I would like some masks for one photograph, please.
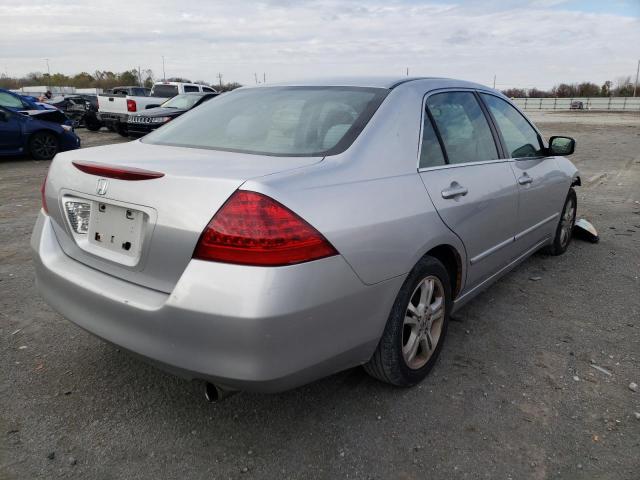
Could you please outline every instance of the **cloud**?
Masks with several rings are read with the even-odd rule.
[[[297,78],[360,74],[402,74],[408,66],[411,75],[433,75],[463,78],[487,84],[497,75],[499,86],[534,86],[545,88],[561,81],[604,80],[633,73],[640,41],[640,19],[635,17],[564,10],[557,0],[534,0],[534,8],[518,1],[507,8],[485,9],[483,2],[449,3],[427,3],[414,0],[301,0],[265,0],[258,2],[203,2],[194,0],[141,2],[114,0],[98,3],[68,0],[54,3],[41,1],[22,2],[16,6],[0,5],[0,70],[16,75],[45,70],[44,58],[49,58],[52,71],[71,73],[101,69],[120,71],[134,67],[151,68],[161,77],[163,54],[166,60],[167,75],[214,80],[219,71],[225,81],[254,82],[254,72],[265,73],[269,82]]]

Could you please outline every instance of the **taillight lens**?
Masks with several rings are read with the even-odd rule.
[[[48,171],[46,175],[40,189],[41,195],[41,201],[43,211],[48,214],[48,209],[46,201],[46,184],[48,176]]]
[[[276,201],[260,193],[248,191],[236,191],[214,216],[203,232],[195,249],[193,257],[197,259],[256,266],[285,266],[314,260],[338,254],[335,248],[313,227],[293,212]]]
[[[137,110],[137,105],[135,101],[131,99],[127,99],[127,110],[130,112],[136,112]]]

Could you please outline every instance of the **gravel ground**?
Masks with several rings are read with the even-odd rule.
[[[359,367],[277,396],[240,393],[215,406],[204,402],[201,385],[170,376],[104,343],[59,317],[40,299],[35,289],[28,242],[39,206],[39,187],[49,162],[0,159],[0,479],[73,478],[92,479],[203,478],[474,478],[527,479],[561,478],[640,479],[640,418],[640,391],[633,393],[628,384],[640,381],[640,116],[532,113],[545,134],[567,134],[576,137],[579,149],[573,158],[582,172],[583,186],[578,189],[579,215],[592,220],[602,234],[598,245],[575,241],[565,255],[554,259],[538,253],[456,314],[439,364],[419,387],[401,391],[371,380]],[[115,134],[82,132],[84,146],[123,140]]]

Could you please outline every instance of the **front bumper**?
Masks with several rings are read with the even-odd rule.
[[[40,212],[32,237],[37,285],[44,299],[63,316],[99,337],[165,366],[169,370],[187,377],[206,379],[230,388],[270,392],[285,390],[367,361],[374,351],[397,293],[404,279],[400,277],[371,286],[364,286],[341,255],[293,266],[273,268],[251,267],[192,260],[170,295],[122,280],[93,269],[66,256],[61,249],[48,216]]]
[[[129,121],[127,125],[128,131],[129,136],[143,136],[153,131],[166,123],[138,123]]]

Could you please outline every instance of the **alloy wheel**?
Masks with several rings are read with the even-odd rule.
[[[34,137],[31,147],[32,151],[40,158],[52,158],[56,154],[57,150],[57,143],[55,138],[51,135],[38,135],[35,139]]]
[[[403,325],[402,346],[403,357],[408,367],[412,369],[419,369],[425,365],[434,353],[440,339],[445,316],[445,292],[441,282],[436,276],[428,276],[419,283],[412,294],[406,311]]]

